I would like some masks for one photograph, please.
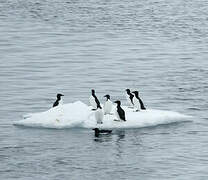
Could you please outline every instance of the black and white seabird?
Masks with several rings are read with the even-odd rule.
[[[90,105],[94,108],[91,110],[96,110],[98,105],[99,107],[100,105],[100,103],[98,99],[95,94],[95,90],[93,88],[91,91],[92,93],[89,99]]]
[[[61,97],[61,96],[65,96],[62,94],[57,94],[57,100],[54,102],[53,107],[55,107],[61,104],[63,104]]]
[[[108,134],[112,133],[112,130],[103,130],[105,129],[100,130],[99,128],[95,128],[93,129],[95,132],[95,136],[97,137],[101,134]]]
[[[118,119],[119,120],[126,121],[125,115],[125,111],[122,109],[120,105],[121,105],[121,103],[118,99],[117,101],[113,102],[117,104],[116,111],[115,109],[115,114]]]
[[[100,105],[97,105],[97,108],[95,112],[95,118],[97,122],[97,124],[102,124],[103,123],[103,119],[104,115],[102,108]]]
[[[137,91],[133,91],[135,92],[131,92],[135,94],[134,99],[133,97],[134,106],[136,109],[136,111],[139,111],[141,109],[142,110],[146,110],[145,106],[144,105],[144,104],[139,96],[139,92]]]
[[[131,108],[132,107],[134,106],[133,98],[134,96],[130,91],[130,89],[126,89],[126,97],[127,101]]]
[[[107,114],[111,114],[112,108],[113,105],[111,100],[110,99],[110,95],[106,94],[108,95],[103,96],[106,97],[106,100],[104,104],[104,114],[106,115]]]

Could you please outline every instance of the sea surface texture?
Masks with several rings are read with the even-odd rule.
[[[180,180],[208,180],[208,30],[208,0],[202,0],[125,0],[121,1],[103,0],[0,0],[0,148],[0,180],[7,180],[120,180],[165,180],[169,179]],[[122,105],[126,105],[125,94],[125,89],[138,90],[147,108],[179,112],[186,115],[193,116],[191,120],[146,127],[114,130],[111,135],[96,137],[90,128],[75,128],[53,129],[46,128],[14,126],[12,122],[20,120],[24,114],[45,111],[51,108],[58,92],[64,94],[64,103],[71,103],[79,100],[87,104],[90,92],[93,87],[102,103],[104,94],[110,94],[113,100],[121,99]]]

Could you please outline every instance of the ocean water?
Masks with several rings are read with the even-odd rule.
[[[72,180],[111,179],[148,179],[159,179],[204,180],[208,179],[208,120],[207,116],[208,104],[208,49],[208,2],[204,0],[191,1],[137,0],[112,1],[79,0],[0,0],[0,100],[1,104],[0,113],[0,179],[51,180],[68,179]],[[125,106],[126,103],[124,93],[125,88],[138,89],[147,108],[174,111],[194,117],[192,121],[133,129],[115,130],[111,135],[95,138],[91,129],[73,128],[60,130],[56,129],[18,127],[13,125],[14,121],[21,120],[24,114],[44,111],[50,108],[55,99],[56,93],[64,93],[64,103],[68,103],[80,100],[87,103],[91,88],[96,89],[97,95],[103,102],[103,95],[109,93],[113,99],[120,99]]]

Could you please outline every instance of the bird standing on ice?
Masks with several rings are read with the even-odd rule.
[[[62,106],[63,102],[61,98],[61,96],[65,96],[62,94],[57,94],[57,100],[54,102],[53,107],[55,107],[61,104]]]
[[[140,97],[139,96],[139,92],[137,91],[133,91],[135,92],[131,92],[135,94],[134,98],[133,99],[134,106],[137,112],[138,111],[141,109],[142,110],[146,110],[146,109]]]
[[[110,95],[106,94],[108,95],[103,96],[106,97],[106,102],[104,104],[104,112],[105,116],[106,114],[110,114],[112,110],[112,105],[113,107],[112,102],[110,99]]]
[[[97,122],[97,124],[103,124],[103,120],[104,114],[101,106],[99,105],[98,104],[97,109],[95,112],[95,118]]]
[[[118,99],[117,101],[113,102],[117,104],[117,106],[115,111],[115,115],[119,121],[123,120],[121,121],[126,121],[125,115],[125,111],[122,109],[120,105],[121,105],[121,103]]]
[[[90,105],[94,108],[91,110],[96,110],[99,105],[100,107],[100,103],[98,99],[95,94],[95,90],[93,88],[91,91],[92,93],[89,99]]]
[[[127,101],[131,108],[132,107],[133,109],[134,105],[133,99],[134,95],[130,92],[130,89],[126,89],[126,97]]]

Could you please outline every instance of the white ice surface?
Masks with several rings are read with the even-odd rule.
[[[31,127],[59,128],[72,128],[76,127],[85,128],[93,128],[95,127],[112,129],[123,128],[139,128],[143,127],[154,126],[162,124],[167,124],[175,122],[180,122],[187,121],[191,117],[176,112],[159,110],[149,109],[137,112],[133,112],[133,109],[123,106],[121,107],[125,110],[126,116],[126,122],[122,122],[114,121],[116,115],[105,115],[103,121],[103,125],[97,125],[94,115],[95,111],[91,111],[92,107],[88,106],[80,101],[75,102],[62,105],[52,108],[45,112],[35,113],[24,116],[25,119],[19,121],[15,121],[13,125],[19,125]],[[115,107],[113,107],[112,114],[114,111]]]

